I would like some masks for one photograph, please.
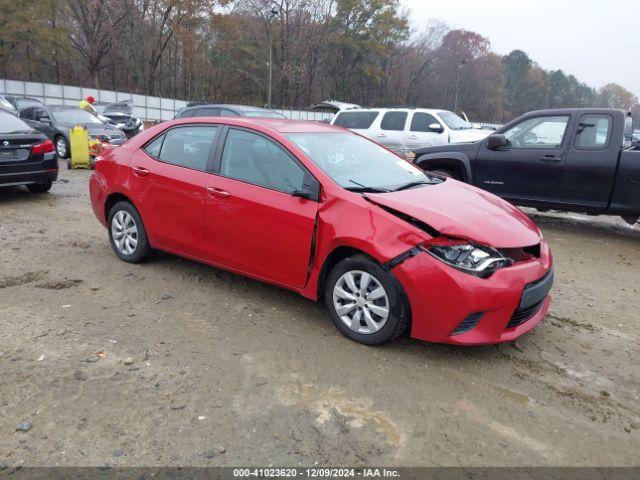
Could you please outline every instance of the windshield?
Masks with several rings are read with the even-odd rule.
[[[247,112],[243,112],[243,115],[247,117],[253,117],[272,118],[285,119],[286,117],[279,113],[270,111],[245,111]]]
[[[76,124],[99,123],[97,124],[103,123],[94,115],[84,110],[79,109],[61,109],[52,111],[52,114],[56,122],[61,123]]]
[[[5,134],[25,132],[31,132],[33,129],[27,124],[19,118],[12,114],[11,113],[0,110],[0,134]]]
[[[429,177],[422,171],[384,148],[369,140],[349,132],[337,132],[335,133],[293,133],[287,135],[305,154],[340,186],[350,190],[375,190],[386,191],[395,190],[416,183],[439,183],[436,179]]]
[[[437,113],[445,123],[450,129],[455,130],[471,129],[472,127],[469,123],[454,113],[449,111],[441,111]]]

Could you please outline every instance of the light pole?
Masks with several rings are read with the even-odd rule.
[[[467,63],[467,59],[464,59],[458,66],[455,97],[454,106],[454,112],[456,112],[457,114],[459,96],[459,92],[460,76],[462,67]]]
[[[269,23],[268,30],[269,58],[268,65],[269,65],[268,84],[268,108],[271,109],[272,91],[272,40],[271,21],[281,12],[277,3],[273,0],[271,2],[271,8],[267,14],[267,18]]]

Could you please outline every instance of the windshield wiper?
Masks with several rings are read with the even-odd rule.
[[[404,190],[422,185],[432,185],[435,183],[434,182],[423,180],[419,180],[421,181],[416,181],[405,184],[393,190],[394,191],[399,191]]]
[[[346,190],[354,192],[360,192],[381,193],[386,193],[390,192],[390,190],[378,187],[367,186],[353,180],[349,179],[348,181],[358,186],[356,187],[345,187]]]

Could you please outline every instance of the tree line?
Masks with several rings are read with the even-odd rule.
[[[0,0],[0,76],[5,78],[78,85],[190,100],[265,105],[269,98],[269,69],[272,73],[271,97],[274,107],[307,109],[314,103],[328,98],[369,106],[407,105],[464,111],[473,120],[503,122],[526,111],[542,108],[596,106],[630,109],[640,117],[639,98],[613,82],[597,90],[560,70],[546,71],[524,52],[516,49],[504,57],[493,52],[488,39],[476,33],[433,21],[413,31],[397,0]]]

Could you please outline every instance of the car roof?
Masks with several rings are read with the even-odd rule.
[[[579,108],[567,108],[545,109],[531,111],[524,114],[525,115],[529,115],[536,114],[534,115],[543,114],[555,115],[560,114],[583,113],[603,113],[620,112],[626,115],[628,112],[627,110],[611,108],[607,108],[595,107],[591,108],[587,107],[581,107]]]
[[[216,107],[214,108],[224,108],[233,109],[241,111],[273,111],[268,109],[261,107],[247,105],[231,104],[200,104],[187,107],[183,110],[191,109],[206,108]]]
[[[294,120],[274,118],[250,117],[199,117],[195,118],[183,118],[172,121],[176,125],[194,123],[201,123],[209,118],[215,118],[215,123],[231,125],[250,128],[260,128],[277,132],[282,134],[293,133],[338,133],[348,131],[340,127],[336,127],[323,122],[299,120]]]
[[[385,113],[390,112],[417,112],[422,113],[437,114],[449,111],[442,109],[417,108],[407,107],[399,107],[397,108],[358,108],[338,111],[337,114],[367,112]]]
[[[4,98],[9,98],[17,100],[23,99],[24,100],[28,100],[35,101],[39,103],[43,102],[37,98],[29,96],[21,95],[10,95],[4,94]]]
[[[61,105],[45,105],[45,107],[51,110],[83,110],[78,107],[79,106]]]

